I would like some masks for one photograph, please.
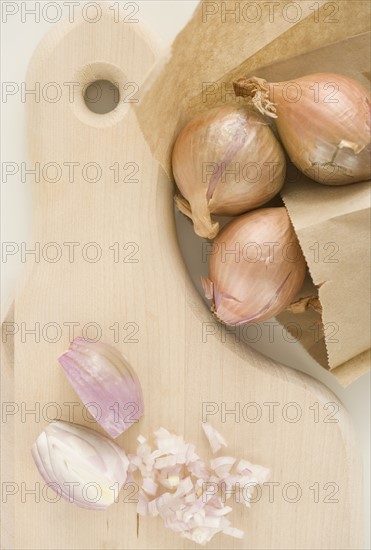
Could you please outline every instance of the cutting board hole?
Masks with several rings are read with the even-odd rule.
[[[118,105],[120,101],[120,93],[118,88],[115,84],[108,80],[97,80],[85,87],[84,100],[86,105],[91,112],[102,115],[106,114],[114,110]]]

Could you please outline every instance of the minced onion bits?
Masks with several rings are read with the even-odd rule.
[[[154,433],[154,444],[152,445],[142,436],[137,437],[139,444],[135,455],[129,455],[130,462],[129,475],[139,474],[142,480],[137,509],[138,514],[144,516],[161,517],[165,526],[181,536],[204,546],[219,532],[240,539],[244,537],[243,531],[232,526],[227,516],[232,512],[232,507],[225,504],[237,494],[236,501],[250,507],[254,488],[269,479],[269,469],[231,456],[220,456],[212,458],[208,465],[199,457],[193,444],[185,442],[183,437],[171,433],[162,427]],[[225,445],[224,438],[208,423],[203,423],[203,428],[213,451]]]

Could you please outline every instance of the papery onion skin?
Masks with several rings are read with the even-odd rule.
[[[271,83],[256,77],[239,79],[234,84],[236,95],[245,97],[260,112],[275,118],[278,131],[283,144],[291,160],[299,170],[312,179],[320,183],[330,185],[344,185],[370,179],[371,138],[370,133],[370,94],[363,86],[351,78],[332,73],[318,73],[294,79],[287,82]]]
[[[108,438],[85,427],[62,421],[55,421],[47,426],[33,445],[31,450],[33,458],[40,474],[49,487],[66,500],[74,503],[80,507],[95,510],[104,510],[114,502],[118,491],[126,480],[129,465],[129,461],[124,451]],[[87,491],[90,484],[95,487],[96,495],[90,497]]]
[[[209,259],[209,277],[202,280],[206,297],[212,300],[212,311],[219,320],[228,325],[239,325],[266,320],[278,314],[290,304],[302,287],[306,272],[306,263],[295,233],[285,207],[260,209],[246,214],[227,224],[215,239]]]
[[[90,412],[111,437],[116,438],[138,421],[143,414],[144,408],[142,391],[139,379],[124,356],[112,346],[101,342],[90,342],[79,337],[72,342],[68,351],[61,355],[58,359],[68,379],[84,404],[93,403]]]
[[[236,106],[224,106],[205,111],[194,118],[183,128],[176,141],[172,156],[172,164],[175,181],[182,195],[175,198],[178,209],[192,219],[195,231],[200,237],[213,238],[218,232],[219,224],[211,219],[211,214],[228,215],[238,215],[266,203],[279,192],[283,184],[286,171],[286,162],[283,150],[266,121],[259,115],[250,110]]]

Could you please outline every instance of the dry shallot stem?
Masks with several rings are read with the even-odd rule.
[[[310,308],[317,312],[317,313],[322,314],[322,306],[320,301],[317,297],[313,296],[308,296],[310,297],[305,297],[298,300],[298,301],[294,302],[287,307],[286,311],[296,314],[302,313],[306,311]]]
[[[277,118],[276,109],[276,104],[272,103],[269,98],[269,87],[266,80],[256,77],[249,78],[243,77],[233,82],[234,91],[236,96],[247,98],[249,103],[261,113],[272,118]]]
[[[208,239],[213,239],[217,234],[219,230],[219,223],[212,221],[208,207],[208,203],[205,196],[205,201],[195,205],[195,207],[192,211],[190,204],[185,198],[179,194],[175,196],[175,203],[178,210],[193,221],[194,227],[197,234],[203,236]]]

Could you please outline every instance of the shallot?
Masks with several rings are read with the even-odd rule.
[[[212,311],[219,320],[228,325],[242,325],[247,323],[263,321],[278,314],[289,305],[301,288],[306,272],[306,263],[295,233],[285,207],[260,209],[248,213],[228,223],[215,239],[209,258],[209,278],[201,278],[206,298],[212,300]]]
[[[248,103],[255,107],[260,113],[275,118],[280,138],[293,164],[307,176],[322,184],[335,185],[342,185],[370,179],[371,138],[370,133],[370,94],[361,84],[346,76],[330,73],[317,73],[285,82],[269,83],[265,80],[257,77],[241,78],[234,83],[235,93],[248,99]]]
[[[201,237],[212,238],[218,233],[219,223],[211,220],[211,214],[230,215],[238,215],[266,203],[279,192],[283,184],[286,171],[286,164],[283,150],[266,121],[259,115],[250,110],[233,106],[224,106],[205,111],[194,118],[186,125],[177,138],[172,155],[172,164],[174,177],[181,194],[176,197],[176,205],[181,212],[193,220],[195,232]]]
[[[143,415],[143,399],[141,386],[138,378],[127,360],[120,352],[110,345],[99,342],[91,342],[78,336],[71,344],[69,349],[59,357],[59,362],[63,368],[66,375],[76,392],[92,414],[109,435],[115,438],[119,436]],[[89,403],[93,405],[89,409]]]
[[[74,503],[79,507],[96,510],[104,510],[114,502],[118,492],[126,480],[129,465],[129,461],[124,451],[116,444],[106,437],[87,428],[62,421],[55,421],[48,425],[39,436],[32,447],[32,455],[40,474],[49,487],[66,500]]]

